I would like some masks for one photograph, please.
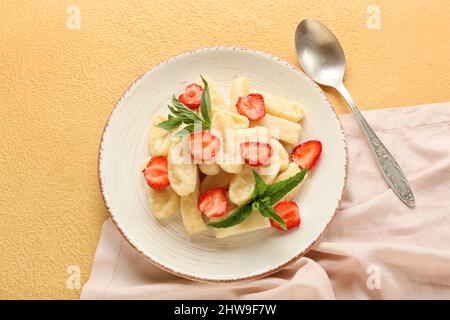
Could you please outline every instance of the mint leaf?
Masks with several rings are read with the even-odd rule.
[[[181,129],[174,134],[174,136],[178,137],[182,137],[187,135],[193,132],[195,127],[193,126],[195,125],[191,124]]]
[[[169,131],[181,125],[182,121],[180,118],[169,117],[169,119],[162,122],[156,125],[156,126]]]
[[[178,113],[176,109],[170,105],[168,105],[168,108],[171,113],[170,115],[169,113],[169,118],[171,117],[175,117],[173,116],[178,114]]]
[[[253,199],[256,199],[262,196],[266,191],[266,190],[268,187],[267,185],[259,174],[255,169],[253,169],[253,173],[255,181],[255,185],[252,196]]]
[[[271,205],[270,203],[270,199],[269,197],[265,197],[259,200],[262,204],[262,205],[266,206],[270,206]]]
[[[238,224],[242,222],[250,215],[253,210],[258,210],[262,216],[272,219],[278,223],[285,230],[287,229],[285,221],[276,213],[272,207],[275,204],[303,180],[306,174],[307,170],[305,169],[292,177],[271,185],[266,185],[260,175],[253,169],[253,173],[255,178],[255,188],[253,192],[253,198],[252,202],[238,208],[230,215],[226,218],[215,222],[209,223],[208,226],[219,228],[227,228]]]
[[[270,197],[270,204],[273,205],[279,201],[288,193],[298,185],[302,182],[307,172],[307,169],[303,169],[302,171],[291,177],[274,184],[268,186],[266,192],[264,193],[264,197]]]
[[[258,210],[262,216],[269,218],[270,218],[270,214],[265,210],[264,209],[264,204],[260,201],[256,201],[252,203],[252,207],[254,210]]]
[[[265,199],[258,200],[252,203],[252,208],[259,211],[262,216],[268,218],[272,219],[278,222],[282,228],[283,230],[287,230],[287,227],[284,220],[275,212],[269,202],[268,203],[269,198],[263,198]]]
[[[232,214],[225,218],[221,220],[209,223],[208,226],[216,228],[225,228],[233,226],[239,224],[245,220],[252,212],[252,203],[250,203],[243,206],[237,208]]]
[[[287,227],[285,221],[275,212],[271,206],[261,205],[260,205],[259,209],[261,214],[265,217],[268,217],[274,220],[279,223],[283,230],[287,230]]]
[[[258,210],[262,216],[269,218],[275,221],[285,230],[288,230],[285,222],[274,210],[272,206],[282,199],[286,194],[302,182],[308,170],[304,169],[292,177],[271,185],[266,185],[261,176],[253,169],[253,173],[255,178],[255,187],[253,193],[253,198],[252,202],[238,208],[230,215],[226,218],[215,222],[209,223],[208,226],[219,228],[227,228],[238,224],[242,222],[250,215],[253,210]]]
[[[174,95],[172,98],[172,106],[175,110],[175,115],[177,115],[180,117],[194,121],[202,121],[198,114],[190,109],[176,98]]]
[[[190,109],[176,98],[176,96],[172,96],[172,104],[168,106],[170,113],[167,120],[160,123],[155,126],[165,129],[169,131],[183,124],[189,125],[183,129],[185,130],[181,130],[175,135],[181,136],[194,131],[194,124],[198,124],[198,125],[202,130],[206,130],[210,128],[210,123],[203,120],[197,113]]]
[[[209,88],[207,81],[201,76],[204,86],[204,90],[201,99],[201,104],[200,108],[203,119],[210,127],[211,121],[211,102]]]

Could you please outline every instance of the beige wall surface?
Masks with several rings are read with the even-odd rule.
[[[444,0],[361,0],[214,1],[91,1],[80,0],[62,1],[30,1],[0,1],[0,114],[0,173],[1,181],[0,204],[0,298],[79,298],[79,290],[66,287],[68,266],[73,265],[80,267],[82,285],[87,281],[102,223],[107,216],[100,194],[97,178],[97,150],[103,127],[114,105],[130,84],[152,66],[169,57],[195,48],[219,45],[251,47],[271,53],[295,64],[293,37],[297,23],[308,16],[318,18],[334,31],[344,46],[348,64],[346,83],[363,110],[450,100],[450,30],[449,25],[450,1]],[[334,92],[326,90],[338,113],[350,112],[343,102]]]

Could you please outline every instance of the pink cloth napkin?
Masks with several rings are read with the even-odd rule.
[[[325,236],[306,256],[272,276],[250,282],[235,284],[202,284],[176,277],[154,266],[136,252],[121,236],[109,218],[104,224],[91,275],[81,294],[81,299],[352,299],[450,299],[450,103],[444,103],[410,107],[369,111],[364,113],[367,119],[404,170],[412,187],[417,203],[416,208],[407,208],[388,187],[377,168],[366,141],[353,116],[345,115],[340,117],[348,143],[349,165],[347,188],[338,213]]]

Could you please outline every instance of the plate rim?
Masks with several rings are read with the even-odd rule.
[[[176,276],[190,280],[207,283],[234,283],[250,281],[266,277],[275,273],[298,260],[306,254],[315,244],[319,242],[328,229],[335,217],[347,186],[348,168],[348,150],[347,143],[341,122],[331,103],[319,85],[306,75],[302,70],[283,59],[269,53],[259,50],[245,47],[227,46],[213,46],[209,47],[204,47],[186,51],[170,57],[151,67],[137,78],[123,93],[111,111],[104,126],[101,137],[98,150],[97,175],[103,202],[112,221],[123,238],[142,256],[154,265]],[[176,59],[206,51],[221,51],[219,50],[232,51],[243,51],[253,54],[261,55],[283,64],[299,74],[312,84],[321,96],[334,115],[338,123],[344,146],[345,157],[344,170],[344,182],[335,208],[322,231],[312,240],[310,244],[289,260],[266,271],[256,274],[228,279],[200,277],[178,271],[160,263],[147,254],[127,236],[117,220],[114,216],[112,208],[110,207],[106,198],[104,185],[100,168],[103,154],[105,135],[110,124],[112,116],[121,104],[122,100],[128,96],[136,86],[144,77]]]

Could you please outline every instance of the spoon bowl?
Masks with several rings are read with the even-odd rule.
[[[312,19],[305,19],[297,27],[295,35],[295,41],[297,56],[302,67],[309,77],[320,84],[334,87],[338,87],[342,83],[346,64],[344,52],[338,40],[332,32],[325,26],[316,20]]]

